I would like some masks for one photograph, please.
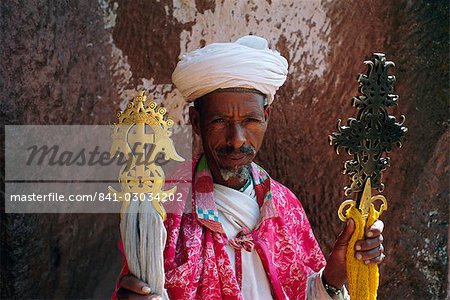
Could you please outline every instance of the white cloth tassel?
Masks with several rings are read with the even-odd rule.
[[[163,253],[165,246],[167,234],[161,217],[154,207],[152,201],[131,201],[130,204],[124,212],[121,222],[121,231],[123,243],[129,269],[132,274],[141,280],[147,283],[151,289],[152,293],[160,295],[165,299],[169,299],[164,287],[165,278],[164,269]]]
[[[140,240],[138,222],[138,215],[139,201],[130,201],[129,205],[122,217],[121,224],[121,230],[122,238],[127,259],[128,266],[131,273],[138,277],[141,272],[137,253],[139,248],[138,247]]]
[[[138,221],[139,219],[138,227],[138,231],[140,234],[140,242],[136,245],[138,245],[139,256],[138,257],[141,268],[140,279],[148,283],[148,281],[151,276],[148,272],[148,265],[147,265],[152,258],[147,256],[149,250],[152,248],[147,247],[147,243],[150,238],[152,228],[149,228],[149,218],[151,217],[146,210],[149,202],[145,201],[140,203]],[[153,292],[155,287],[151,287]]]

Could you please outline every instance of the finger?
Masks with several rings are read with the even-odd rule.
[[[150,295],[143,295],[137,294],[128,290],[122,288],[118,290],[117,295],[117,299],[120,300],[161,300],[162,298],[158,295],[154,294]]]
[[[385,254],[383,253],[381,254],[375,258],[373,259],[364,261],[365,264],[378,264],[382,263],[385,257]]]
[[[369,261],[379,256],[384,253],[384,249],[383,245],[380,245],[380,246],[374,249],[367,251],[360,251],[355,253],[355,257],[358,259],[365,261]]]
[[[355,229],[355,224],[353,219],[349,219],[348,221],[347,219],[346,225],[344,229],[341,233],[336,241],[336,246],[347,246],[350,240]]]
[[[121,279],[120,283],[120,287],[138,294],[144,295],[148,295],[151,293],[151,289],[149,288],[147,284],[141,281],[134,276],[130,275],[126,275]]]
[[[384,228],[384,224],[381,220],[377,220],[367,231],[366,229],[365,236],[369,238],[370,238],[378,236],[382,233]]]
[[[364,240],[357,241],[355,244],[355,251],[367,251],[378,247],[382,244],[384,237],[383,239],[383,235],[380,235],[374,238],[368,238]]]

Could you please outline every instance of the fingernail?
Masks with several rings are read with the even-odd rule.
[[[356,254],[356,258],[358,259],[362,259],[362,255],[360,254]]]
[[[361,250],[361,246],[357,245],[355,248],[356,252],[357,251]]]
[[[366,265],[370,263],[370,262],[371,261],[367,260],[363,262],[366,264]]]
[[[148,286],[143,286],[145,287],[141,287],[143,288],[141,289],[144,293],[148,294],[152,291],[151,290]]]
[[[373,236],[373,232],[369,231],[367,234],[367,237],[372,237]]]

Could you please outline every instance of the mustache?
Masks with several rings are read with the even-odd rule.
[[[235,147],[231,146],[225,146],[220,148],[216,150],[217,153],[221,155],[240,154],[242,153],[247,154],[255,154],[256,152],[255,148],[249,145],[244,145],[237,149]]]

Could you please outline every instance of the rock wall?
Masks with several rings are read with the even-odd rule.
[[[390,209],[384,216],[387,259],[381,270],[380,299],[442,299],[446,292],[448,221],[448,79],[448,3],[444,1],[298,1],[292,0],[268,1],[207,0],[101,1],[0,2],[0,58],[0,113],[4,124],[107,124],[114,120],[115,111],[124,107],[138,89],[144,89],[167,108],[173,118],[180,124],[187,123],[187,107],[169,79],[180,55],[211,42],[233,40],[245,34],[262,35],[289,60],[289,79],[278,93],[270,126],[258,160],[272,176],[292,189],[300,198],[326,255],[342,226],[336,215],[337,207],[343,199],[343,188],[348,179],[340,173],[345,155],[337,157],[327,142],[327,136],[334,130],[337,118],[346,119],[354,114],[350,100],[357,92],[356,74],[367,71],[362,62],[373,52],[383,52],[398,65],[391,72],[397,76],[396,92],[400,95],[400,105],[394,109],[394,115],[406,114],[409,131],[403,148],[392,153],[392,165],[384,176]],[[2,214],[1,225],[2,267],[1,298],[108,298],[120,268],[120,256],[116,246],[118,239],[118,217],[113,215],[18,215]]]

